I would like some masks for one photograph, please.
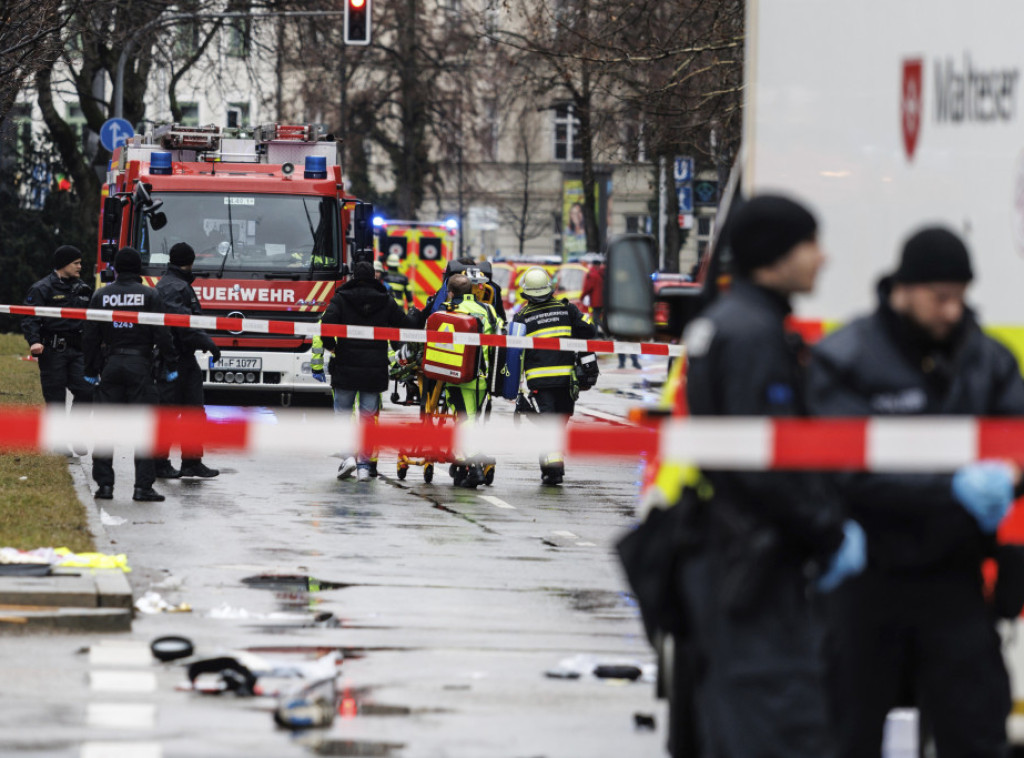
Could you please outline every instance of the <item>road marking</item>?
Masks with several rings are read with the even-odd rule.
[[[91,666],[148,666],[152,664],[153,658],[150,648],[146,643],[134,641],[104,641],[96,645],[91,646],[89,650],[89,661]]]
[[[96,691],[117,692],[151,692],[156,690],[157,683],[155,674],[151,672],[127,671],[89,671],[91,689]]]
[[[153,729],[156,719],[156,704],[102,703],[90,703],[87,708],[87,723],[90,727],[122,729]]]
[[[161,744],[153,742],[87,742],[82,745],[80,758],[162,758],[163,754]]]
[[[553,531],[552,534],[561,537],[569,539],[579,539],[579,536],[569,531]]]
[[[507,509],[514,509],[516,507],[495,496],[487,495],[478,495],[481,499],[493,505],[498,508]]]
[[[580,542],[576,542],[577,546],[585,546],[587,547],[592,546],[596,546],[596,543],[586,541],[582,541]]]

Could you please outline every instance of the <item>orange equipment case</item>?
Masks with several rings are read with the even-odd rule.
[[[474,345],[469,345],[427,342],[422,364],[422,372],[425,377],[453,384],[462,384],[473,380],[477,376],[479,347]],[[471,315],[451,312],[440,311],[429,315],[426,324],[426,330],[459,333],[480,333],[479,321]]]

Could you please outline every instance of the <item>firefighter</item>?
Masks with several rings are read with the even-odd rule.
[[[94,390],[84,379],[84,362],[82,350],[82,337],[85,321],[76,319],[44,318],[37,316],[27,316],[22,319],[21,328],[29,346],[30,353],[37,358],[44,402],[65,405],[68,389],[72,393],[75,402],[91,402]],[[82,265],[82,254],[77,248],[65,245],[57,248],[52,256],[52,272],[32,285],[24,301],[26,305],[41,307],[87,308],[93,291],[79,277]]]
[[[391,291],[395,300],[404,310],[408,310],[413,304],[413,293],[409,278],[400,272],[401,258],[397,253],[390,253],[386,259],[386,271],[381,278]]]
[[[545,270],[534,266],[522,276],[520,290],[528,303],[512,319],[526,326],[525,336],[537,337],[592,339],[596,333],[593,323],[566,299],[555,299],[553,283]],[[523,357],[523,367],[528,390],[540,413],[569,416],[573,414],[577,391],[574,374],[576,358],[573,352],[527,349]],[[548,485],[560,485],[564,478],[564,460],[561,452],[542,456],[540,461],[542,482]]]
[[[502,328],[493,307],[477,300],[472,293],[474,286],[486,282],[481,274],[476,282],[465,274],[454,274],[448,281],[449,299],[443,304],[446,311],[474,316],[480,324],[480,334],[496,334]],[[449,402],[460,418],[468,420],[477,418],[481,413],[488,391],[487,367],[489,362],[486,356],[476,376],[468,382],[456,385],[448,384],[446,390]],[[483,465],[479,456],[463,456],[467,467],[465,477],[460,479],[461,487],[474,488],[485,483]]]
[[[828,591],[863,566],[864,533],[855,522],[845,523],[838,497],[822,474],[783,472],[713,470],[702,471],[706,483],[698,486],[706,524],[702,550],[687,560],[682,575],[685,609],[695,661],[695,699],[701,756],[786,756],[790,758],[828,758],[835,755],[826,691],[825,628],[811,590]],[[712,303],[685,333],[689,365],[686,389],[690,412],[695,416],[803,416],[803,345],[784,326],[793,294],[811,291],[824,257],[818,245],[816,220],[803,206],[785,197],[757,196],[737,210],[727,229],[737,276],[730,290]]]
[[[221,352],[205,331],[189,327],[178,327],[172,332],[178,357],[179,376],[175,381],[166,382],[158,380],[157,385],[161,405],[204,407],[203,373],[193,355],[198,351],[211,354],[214,361],[220,361]],[[202,315],[202,307],[191,285],[195,278],[192,269],[196,255],[194,250],[188,243],[178,242],[169,250],[169,264],[164,275],[155,287],[169,313]],[[211,478],[219,475],[219,470],[207,467],[202,461],[203,449],[200,441],[196,441],[182,448],[182,462],[180,470],[173,467],[168,457],[169,447],[155,451],[156,478]]]
[[[901,704],[919,704],[931,725],[939,756],[1008,756],[1006,725],[1011,706],[1010,688],[994,624],[995,616],[1018,617],[1022,599],[1012,591],[1014,576],[1019,577],[1020,548],[995,545],[995,531],[1021,488],[1019,469],[1001,462],[986,461],[965,466],[955,473],[861,473],[842,476],[844,501],[868,533],[868,564],[865,573],[839,590],[830,603],[831,629],[836,638],[835,701],[842,758],[879,756],[887,711]],[[973,276],[968,250],[956,233],[933,226],[913,234],[904,245],[898,269],[879,283],[877,309],[826,337],[814,350],[809,376],[809,401],[812,412],[833,416],[1024,416],[1024,386],[1016,359],[1004,346],[984,334],[964,298]],[[986,601],[981,582],[981,563],[995,552],[999,568],[992,606]]]
[[[156,405],[158,398],[154,377],[154,347],[162,356],[165,382],[177,380],[177,355],[169,328],[126,322],[104,322],[88,321],[85,327],[83,342],[85,365],[85,380],[96,388],[94,401],[98,404],[125,404]],[[166,312],[162,300],[156,290],[142,284],[141,275],[142,263],[140,254],[134,248],[126,247],[117,252],[114,263],[117,280],[94,293],[89,306],[93,309],[153,312]],[[153,459],[136,457],[133,501],[162,501],[166,498],[154,490],[155,472]],[[99,486],[94,496],[98,499],[113,499],[114,472],[111,451],[94,451],[92,476]]]

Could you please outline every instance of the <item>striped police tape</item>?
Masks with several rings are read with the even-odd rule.
[[[0,450],[65,451],[69,445],[107,451],[115,445],[131,446],[144,454],[169,445],[199,441],[208,449],[275,455],[332,453],[338,450],[398,450],[419,456],[442,458],[448,451],[472,451],[493,456],[506,454],[533,458],[541,452],[561,451],[573,457],[630,460],[648,457],[737,470],[820,469],[920,472],[951,471],[973,460],[991,458],[1024,461],[1024,420],[937,417],[845,419],[681,418],[640,425],[565,422],[565,418],[528,416],[518,423],[509,417],[494,417],[488,422],[452,424],[433,420],[381,418],[377,424],[367,424],[327,411],[280,411],[272,415],[239,410],[226,416],[208,417],[201,408],[99,406],[74,408],[69,415],[63,408],[0,406]]]
[[[264,334],[279,334],[311,337],[316,335],[369,340],[472,345],[581,352],[612,353],[659,356],[680,356],[684,353],[681,345],[558,338],[539,338],[373,327],[255,319],[92,309],[64,308],[15,305],[0,305],[0,312],[14,315],[74,319],[103,322],[125,322],[156,326],[180,327]]]

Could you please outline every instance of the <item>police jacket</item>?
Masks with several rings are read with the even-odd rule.
[[[179,267],[171,264],[154,289],[159,293],[167,313],[202,315],[202,308],[199,300],[191,285],[195,278],[194,274],[184,271]],[[212,351],[216,349],[214,342],[205,331],[189,327],[174,327],[172,331],[179,357],[199,351]]]
[[[595,327],[575,306],[565,299],[552,298],[538,303],[529,302],[514,316],[513,321],[525,324],[526,328],[525,336],[543,338],[571,338],[586,339],[593,338],[596,333]],[[523,357],[523,366],[528,388],[532,390],[554,387],[570,386],[575,360],[575,352],[527,349]]]
[[[388,271],[382,276],[382,280],[390,289],[395,300],[402,306],[403,301],[411,305],[413,301],[413,295],[411,286],[408,277],[400,273]]]
[[[339,287],[320,321],[324,324],[402,328],[411,328],[414,324],[392,297],[386,286],[379,281],[352,279]],[[383,340],[339,339],[325,336],[322,341],[325,348],[336,352],[329,365],[332,386],[339,389],[380,393],[388,388],[388,342]]]
[[[154,348],[158,348],[163,360],[163,364],[167,371],[175,371],[177,366],[177,354],[169,328],[126,322],[102,322],[90,321],[85,326],[83,344],[86,376],[98,376],[107,360],[112,357],[122,355],[137,355],[152,361]],[[155,289],[143,285],[140,276],[136,274],[121,274],[116,281],[98,290],[92,297],[89,307],[93,309],[166,313],[163,301]]]
[[[83,281],[77,278],[61,279],[55,271],[32,285],[23,304],[40,307],[88,308],[92,289]],[[36,316],[24,316],[21,323],[22,330],[29,344],[44,343],[46,339],[56,335],[74,340],[80,338],[85,324],[85,320],[44,318]]]
[[[856,320],[824,339],[813,351],[808,380],[808,401],[812,413],[829,416],[978,415],[992,416],[1024,414],[1024,386],[1016,360],[1007,349],[983,333],[970,311],[945,343],[936,343],[888,305],[890,283],[885,279],[879,286],[880,303],[874,313]],[[974,520],[951,494],[951,473],[858,473],[842,475],[842,494],[853,518],[858,520],[866,530],[869,565],[883,570],[906,571],[964,568],[976,573],[979,561],[991,547]]]
[[[690,410],[693,416],[804,416],[802,357],[806,350],[798,336],[787,332],[783,323],[790,311],[788,300],[745,279],[737,279],[730,290],[716,300],[690,325],[684,337],[689,361],[686,390]],[[813,560],[825,566],[842,541],[842,515],[839,500],[822,475],[784,471],[738,471],[716,470],[705,472],[714,490],[711,518],[727,544],[761,546],[774,555],[762,556],[770,563],[780,559],[800,563]]]

